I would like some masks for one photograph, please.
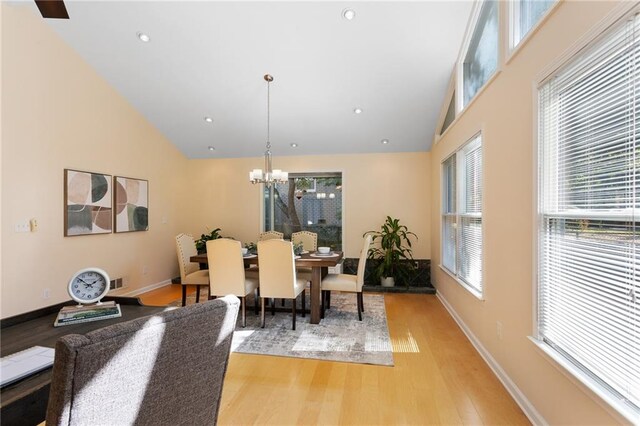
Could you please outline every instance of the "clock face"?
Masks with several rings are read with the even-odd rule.
[[[88,268],[77,273],[70,279],[68,290],[71,298],[80,303],[91,303],[99,301],[109,290],[109,277],[105,272],[97,268]]]

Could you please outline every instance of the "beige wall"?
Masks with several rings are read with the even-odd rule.
[[[534,112],[533,85],[544,68],[556,60],[616,6],[616,2],[564,2],[557,7],[543,26],[459,118],[432,150],[432,279],[440,295],[446,299],[468,327],[549,424],[615,424],[616,420],[598,403],[595,396],[572,382],[541,353],[527,337],[533,334],[533,239],[536,233],[534,226]],[[484,263],[483,272],[484,300],[478,300],[438,267],[440,261],[441,161],[481,129],[483,137],[484,184],[483,227],[484,243],[483,247]],[[503,340],[497,338],[496,321],[503,324]]]
[[[182,226],[180,205],[185,197],[184,174],[188,160],[102,79],[36,15],[22,6],[10,6],[2,3],[2,253],[1,316],[5,317],[68,299],[66,285],[72,274],[81,268],[92,266],[104,268],[112,278],[124,277],[130,285],[127,291],[161,282],[178,274],[173,238]],[[63,171],[69,168],[147,179],[150,183],[150,223],[148,232],[71,237],[63,238]],[[14,224],[32,218],[38,219],[39,229],[36,233],[15,233]],[[49,299],[42,299],[45,287],[52,291]],[[148,267],[148,274],[142,275],[143,265]]]
[[[429,226],[430,204],[430,153],[417,153],[280,157],[274,157],[274,167],[293,172],[320,172],[339,171],[343,173],[343,208],[344,250],[347,257],[357,257],[362,247],[362,233],[371,230],[378,230],[388,214],[396,217],[420,237],[414,249],[414,258],[431,258]],[[261,158],[250,158],[210,160],[192,160],[189,164],[189,183],[193,196],[190,206],[190,232],[197,236],[206,231],[205,225],[212,229],[220,226],[225,236],[231,236],[244,242],[255,241],[261,229],[260,186],[249,184],[248,174],[251,169],[262,167],[263,162]]]

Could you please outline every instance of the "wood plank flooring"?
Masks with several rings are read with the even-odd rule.
[[[526,417],[473,347],[436,297],[431,295],[385,294],[385,299],[389,329],[394,349],[394,367],[388,367],[232,353],[225,381],[219,421],[220,425],[272,424],[277,425],[310,424],[331,425],[425,425],[429,424],[454,425],[511,425],[530,424]],[[162,305],[180,298],[180,285],[172,285],[140,296],[144,303]]]

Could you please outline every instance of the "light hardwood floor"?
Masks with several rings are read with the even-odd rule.
[[[220,425],[272,424],[277,425],[301,424],[346,425],[391,425],[400,424],[423,425],[431,424],[454,425],[460,424],[509,425],[530,424],[526,417],[470,343],[435,296],[425,295],[385,294],[385,299],[389,329],[394,349],[394,367],[388,367],[232,353],[225,381],[219,421]],[[140,296],[144,303],[161,305],[180,298],[180,286],[173,285]]]

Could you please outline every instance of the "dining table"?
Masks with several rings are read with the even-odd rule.
[[[310,324],[319,324],[321,319],[321,280],[326,276],[329,267],[334,267],[343,259],[343,252],[339,251],[333,251],[330,256],[322,255],[315,252],[311,252],[303,253],[295,258],[295,267],[311,268],[312,272],[310,286],[310,303],[311,307],[310,314]],[[195,255],[190,257],[191,262],[203,264],[208,264],[207,253]],[[243,256],[245,266],[255,265],[259,265],[259,257],[256,255]]]

